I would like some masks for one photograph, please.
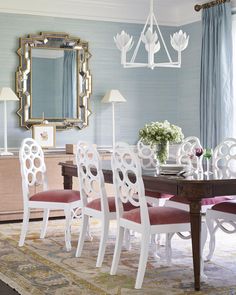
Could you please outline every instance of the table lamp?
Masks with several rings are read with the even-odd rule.
[[[4,151],[0,153],[1,156],[5,156],[12,155],[14,154],[10,152],[8,152],[7,147],[7,101],[18,101],[19,99],[16,95],[11,88],[7,87],[3,87],[0,91],[0,101],[4,101]]]
[[[112,103],[112,116],[113,138],[112,145],[114,151],[115,143],[115,103],[127,102],[126,101],[125,99],[118,90],[109,90],[105,95],[102,100],[102,103]]]

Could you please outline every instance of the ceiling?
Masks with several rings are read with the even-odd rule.
[[[36,1],[30,0],[7,0],[9,1],[0,0],[0,12],[14,13],[51,16],[86,19],[121,22],[144,23],[149,11],[149,0],[40,0]],[[201,12],[195,12],[194,5],[209,2],[206,0],[154,0],[154,11],[159,23],[165,25],[170,25],[177,26],[193,22],[200,20]],[[236,0],[231,0],[232,6],[236,7]]]

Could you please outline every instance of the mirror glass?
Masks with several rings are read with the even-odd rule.
[[[81,129],[88,125],[88,117],[90,113],[88,106],[88,102],[91,91],[91,76],[88,67],[88,60],[90,56],[87,43],[71,37],[65,34],[49,33],[41,33],[39,36],[35,35],[20,39],[20,47],[18,51],[20,58],[20,65],[16,74],[17,91],[20,98],[20,107],[18,114],[21,119],[21,126],[28,128],[35,124],[41,123],[44,119],[56,125],[57,129],[63,129],[75,126]]]

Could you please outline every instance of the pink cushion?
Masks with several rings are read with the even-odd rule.
[[[173,195],[162,193],[157,192],[153,191],[145,190],[145,195],[150,197],[157,198],[169,198],[173,197]]]
[[[148,210],[150,223],[151,225],[166,224],[186,223],[190,222],[190,216],[188,212],[186,211],[175,208],[167,207],[149,207]],[[123,218],[140,224],[141,222],[140,209],[138,208],[130,211],[124,212],[123,217]]]
[[[86,207],[91,208],[95,210],[101,211],[101,201],[100,197],[89,202]],[[116,212],[115,197],[108,197],[108,202],[109,212]],[[129,202],[124,204],[123,203],[124,210],[127,211],[138,208],[134,206]]]
[[[236,214],[236,200],[231,200],[233,201],[222,202],[213,206],[212,209],[219,211],[225,212],[227,213]]]
[[[69,190],[50,190],[41,192],[35,194],[30,197],[30,201],[53,202],[66,203],[68,203],[74,202],[80,200],[80,193],[79,191]]]
[[[229,200],[233,199],[232,198],[232,196],[217,196],[219,197],[207,198],[201,200],[201,204],[202,206],[207,205],[212,205],[217,204],[224,201]],[[189,204],[190,202],[184,198],[183,197],[175,196],[169,199],[172,201],[177,202],[178,202],[186,204]]]

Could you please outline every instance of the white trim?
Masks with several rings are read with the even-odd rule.
[[[28,0],[22,1],[16,0],[12,0],[8,2],[0,5],[0,13],[22,14],[31,15],[55,17],[87,20],[104,21],[112,22],[131,23],[144,24],[146,18],[148,14],[148,1],[144,0],[99,0],[53,0],[49,1],[43,0],[37,2]],[[200,21],[201,17],[201,12],[197,12],[193,9],[195,4],[205,2],[200,0],[167,0],[155,0],[154,5],[154,12],[158,19],[158,23],[161,25],[170,26],[181,26],[195,22]],[[236,0],[231,0],[232,9],[236,7]]]

